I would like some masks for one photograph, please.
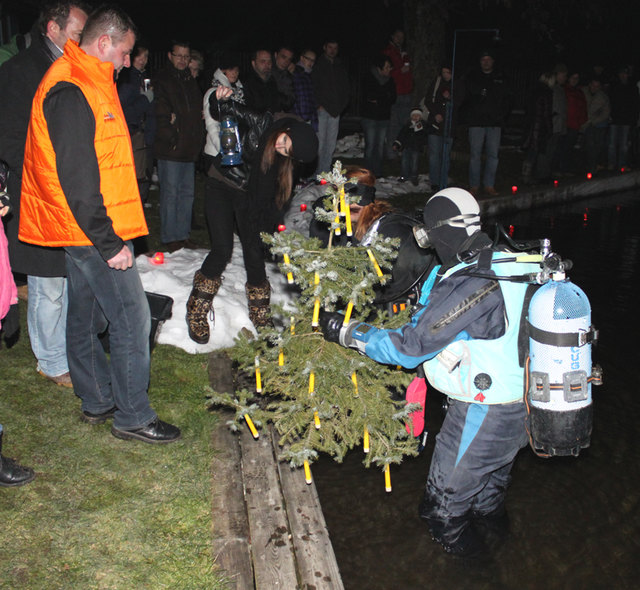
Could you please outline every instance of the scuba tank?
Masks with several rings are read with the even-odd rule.
[[[592,427],[592,384],[601,384],[601,369],[591,365],[591,348],[599,333],[591,325],[591,306],[585,293],[566,278],[564,271],[568,266],[560,263],[559,269],[550,273],[550,280],[537,289],[530,302],[528,313],[529,353],[525,396],[528,412],[528,428],[531,446],[536,453],[542,456],[578,456],[581,449],[589,446]]]

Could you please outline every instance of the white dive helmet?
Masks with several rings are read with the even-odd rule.
[[[446,227],[452,229],[444,232],[447,234],[446,241],[451,245],[451,241],[461,244],[468,238],[480,230],[480,207],[475,198],[466,190],[455,187],[449,187],[441,190],[431,197],[425,205],[423,213],[423,225],[413,230],[416,240],[421,247],[437,246],[438,239],[435,234],[441,234]]]

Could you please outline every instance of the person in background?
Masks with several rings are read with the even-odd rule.
[[[499,160],[499,152],[502,130],[509,112],[511,100],[511,91],[504,77],[495,67],[495,61],[492,51],[486,50],[479,55],[479,66],[471,71],[461,80],[462,90],[462,103],[460,107],[461,122],[468,125],[468,132],[470,148],[469,177],[469,191],[475,196],[480,190],[481,175],[485,194],[496,197],[495,181]],[[483,150],[485,154],[484,174],[482,174]]]
[[[199,158],[204,138],[204,127],[202,115],[202,95],[196,79],[192,76],[188,66],[191,59],[191,51],[189,43],[182,41],[173,41],[168,55],[168,63],[153,79],[156,132],[154,143],[154,152],[157,162],[160,190],[160,198],[161,241],[171,253],[183,247],[192,248],[198,247],[189,238],[191,229],[192,211],[195,193],[195,163]]]
[[[417,187],[419,180],[418,176],[420,155],[424,154],[424,149],[428,141],[428,131],[425,127],[424,121],[422,118],[422,109],[416,107],[411,111],[409,120],[401,129],[396,139],[393,143],[393,149],[402,155],[402,175],[400,179],[402,183],[409,179],[413,185]]]
[[[607,130],[611,112],[609,97],[602,88],[602,80],[598,77],[592,76],[587,86],[582,88],[585,97],[587,110],[587,119],[580,129],[584,133],[587,169],[594,174],[605,167],[601,164],[604,160]]]
[[[316,175],[331,170],[331,164],[337,141],[341,114],[345,109],[349,101],[349,80],[347,70],[338,56],[339,44],[335,39],[328,39],[323,46],[323,52],[318,58],[312,72],[312,77],[314,93],[318,107],[318,137],[319,145]]]
[[[555,66],[553,72],[555,78],[555,82],[552,89],[553,94],[552,107],[552,134],[548,151],[550,158],[550,167],[553,178],[566,174],[567,170],[567,154],[570,153],[571,146],[567,144],[567,120],[568,112],[567,97],[565,87],[567,83],[568,75],[568,70],[565,64],[560,63]]]
[[[296,65],[293,75],[293,87],[295,98],[293,112],[303,120],[311,125],[314,131],[318,132],[318,107],[313,90],[312,72],[316,59],[316,53],[309,49],[305,49],[300,55],[300,59]]]
[[[566,142],[567,150],[566,154],[567,160],[567,172],[576,172],[578,165],[576,154],[577,149],[582,143],[582,128],[587,119],[587,115],[586,98],[580,86],[580,75],[577,71],[573,70],[568,77],[564,90],[566,95],[567,103],[567,125]]]
[[[426,131],[428,135],[429,178],[432,192],[438,192],[441,187],[448,184],[448,177],[450,161],[450,155],[453,139],[451,135],[453,128],[453,113],[453,107],[451,103],[451,80],[452,74],[450,66],[444,65],[440,68],[440,73],[433,81],[421,102],[422,111],[427,113]]]
[[[545,72],[539,78],[529,109],[529,117],[528,132],[522,147],[525,152],[522,170],[524,184],[531,184],[538,181],[545,181],[550,179],[550,144],[553,132],[553,89],[556,83],[556,76],[551,72]]]
[[[409,54],[404,50],[405,35],[403,30],[395,29],[391,34],[389,43],[383,52],[391,59],[392,67],[391,75],[395,83],[396,93],[396,99],[391,109],[388,131],[387,135],[391,141],[396,137],[401,127],[406,123],[413,105],[413,93],[414,85],[411,60]],[[387,146],[387,155],[392,160],[396,155],[391,148],[391,146]]]
[[[276,82],[280,94],[286,97],[286,102],[289,106],[288,112],[290,112],[295,102],[295,96],[293,84],[293,74],[295,69],[295,65],[293,61],[294,53],[292,49],[282,44],[274,54],[273,61],[272,75]]]
[[[611,123],[609,127],[608,158],[608,170],[622,171],[628,169],[629,163],[629,150],[630,130],[636,126],[640,110],[640,95],[637,88],[631,81],[628,66],[622,66],[618,68],[617,77],[610,86],[609,95],[611,107]]]
[[[45,5],[32,32],[32,42],[29,48],[20,53],[0,67],[0,158],[9,165],[8,192],[13,198],[13,210],[8,216],[6,226],[12,271],[27,275],[28,292],[27,323],[31,347],[37,362],[36,369],[38,373],[58,386],[72,388],[67,355],[67,304],[68,298],[64,249],[45,247],[24,243],[18,239],[21,210],[21,191],[25,145],[32,101],[41,80],[50,66],[62,55],[64,46],[69,39],[78,42],[87,18],[88,7],[78,1],[55,1]]]
[[[392,68],[391,61],[386,55],[380,55],[375,58],[369,70],[363,75],[363,96],[361,125],[364,131],[364,140],[365,146],[364,153],[366,166],[378,177],[382,176],[382,168],[384,153],[391,108],[396,98],[395,84],[390,75]]]
[[[125,69],[119,74],[117,82],[118,93],[131,138],[137,179],[141,198],[143,203],[147,202],[153,164],[152,149],[153,137],[152,133],[153,125],[152,117],[153,113],[153,91],[150,86],[150,81],[146,76],[145,69],[148,62],[149,49],[137,44],[131,56],[131,67]]]
[[[2,334],[2,321],[6,316],[10,308],[18,303],[17,291],[9,263],[7,242],[3,224],[0,220],[0,335],[13,339],[15,326],[11,333]],[[27,484],[35,478],[33,469],[20,465],[13,459],[2,455],[3,427],[0,423],[0,487],[15,487]],[[0,218],[4,217],[10,210],[9,200],[6,195],[6,174],[0,170]]]

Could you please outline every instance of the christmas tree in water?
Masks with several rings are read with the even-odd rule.
[[[406,405],[402,395],[412,375],[394,366],[381,365],[356,352],[325,340],[318,326],[320,310],[343,311],[346,318],[367,319],[376,326],[397,327],[407,322],[407,312],[391,317],[371,305],[376,295],[374,287],[389,280],[392,264],[397,254],[397,240],[377,236],[365,247],[335,246],[337,234],[352,233],[349,205],[360,198],[347,192],[352,181],[346,179],[339,161],[331,172],[320,175],[319,180],[327,189],[324,208],[316,208],[316,217],[330,224],[331,234],[328,248],[323,248],[319,240],[289,231],[262,236],[280,262],[281,271],[301,290],[295,302],[274,309],[277,327],[262,329],[257,340],[241,334],[231,354],[244,373],[251,375],[251,385],[228,394],[213,391],[212,402],[236,410],[232,428],[249,426],[257,438],[257,428],[268,422],[272,423],[280,435],[283,447],[281,457],[295,467],[304,466],[308,482],[310,478],[308,467],[323,451],[341,462],[348,450],[360,446],[364,453],[364,464],[368,467],[372,462],[385,470],[389,490],[389,464],[401,462],[404,455],[415,455],[417,451],[415,439],[407,434],[405,427],[410,412],[416,409],[416,404]]]

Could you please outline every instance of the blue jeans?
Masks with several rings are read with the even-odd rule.
[[[524,403],[486,405],[467,403],[450,399],[450,405],[436,441],[420,515],[428,522],[434,538],[443,545],[453,547],[463,538],[474,517],[486,516],[501,510],[504,506],[506,491],[511,479],[510,472],[518,452],[528,441],[525,425],[526,409]]]
[[[122,429],[132,429],[149,424],[156,416],[149,403],[148,392],[150,362],[149,339],[151,321],[149,306],[135,265],[124,271],[111,269],[93,246],[65,247],[69,297],[67,329],[67,349],[70,373],[75,393],[82,399],[82,411],[101,413],[115,406],[114,427]],[[109,359],[97,337],[109,328],[110,357]],[[130,241],[127,246],[133,251]]]
[[[37,360],[39,370],[51,377],[57,377],[69,371],[67,360],[66,341],[67,306],[67,281],[65,277],[42,277],[29,275],[27,279],[28,283],[28,306],[27,319],[29,336],[32,350]]]
[[[469,127],[470,158],[469,171],[469,185],[472,187],[479,187],[481,174],[483,145],[485,147],[486,159],[483,180],[483,187],[494,187],[499,158],[498,154],[501,137],[501,127]]]
[[[625,125],[610,124],[609,129],[608,162],[608,167],[619,170],[628,165],[629,137],[630,125]]]
[[[159,199],[160,203],[161,235],[161,242],[166,243],[186,240],[190,235],[195,186],[195,162],[179,162],[167,160],[158,160],[157,162],[160,191]]]
[[[331,169],[332,158],[335,150],[339,128],[340,116],[333,117],[325,110],[323,109],[318,111],[318,132],[317,134],[319,143],[318,154],[318,161],[316,171],[316,175],[322,172],[329,172]]]
[[[361,124],[364,132],[365,148],[365,166],[377,177],[382,176],[382,164],[384,153],[384,148],[387,135],[388,120],[378,120],[363,118]]]
[[[396,140],[401,128],[409,121],[411,111],[414,106],[412,94],[405,94],[403,95],[397,95],[395,103],[391,106],[390,117],[388,124],[388,131],[387,135],[389,139],[387,146],[387,155],[388,159],[396,159],[397,153],[392,150],[392,143]]]
[[[418,168],[421,152],[410,148],[406,148],[402,151],[401,172],[404,179],[416,179],[418,176]]]
[[[453,138],[449,137],[446,142],[446,150],[443,162],[443,146],[445,143],[443,135],[429,134],[428,139],[429,169],[429,177],[432,187],[436,186],[440,189],[448,186],[448,176],[450,164],[450,155]]]

